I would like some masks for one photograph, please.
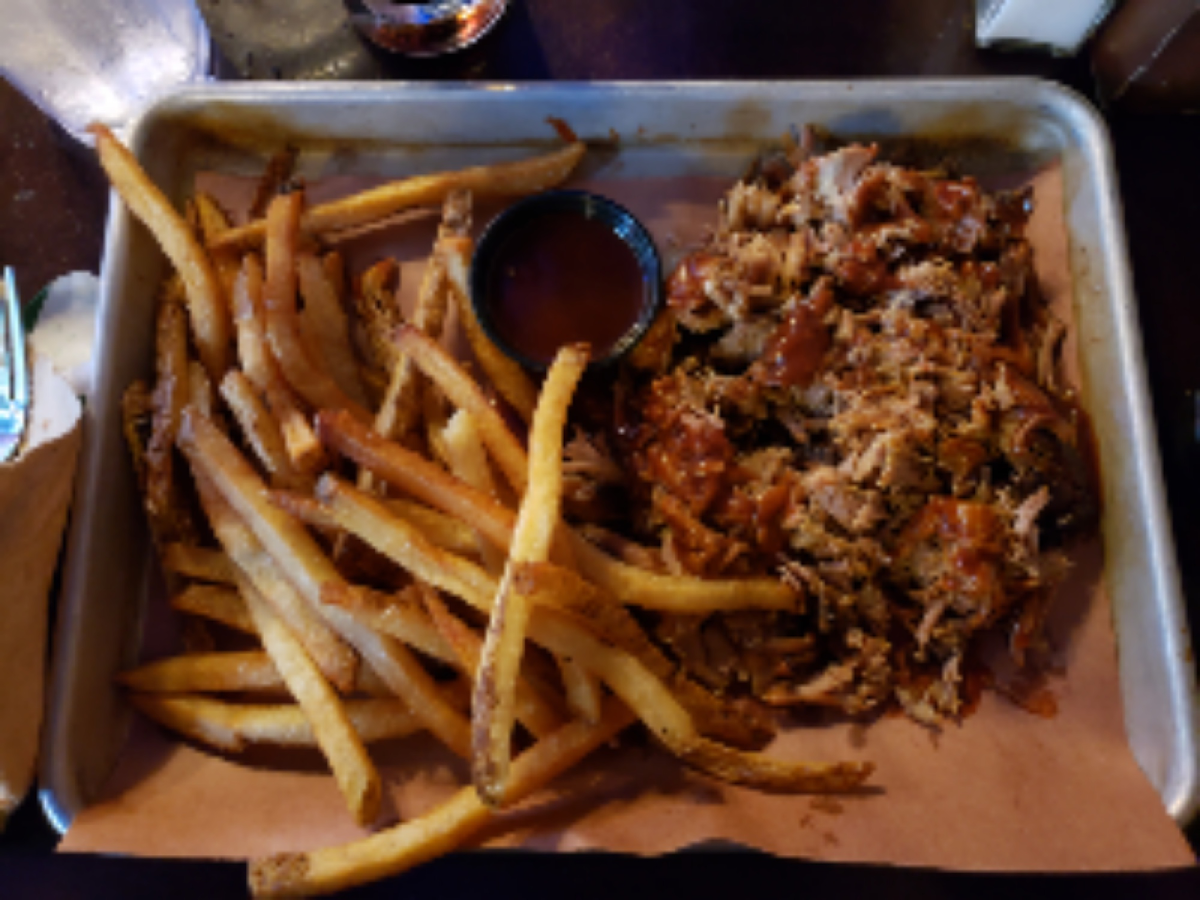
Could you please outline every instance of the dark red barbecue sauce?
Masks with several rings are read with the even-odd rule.
[[[639,320],[647,289],[634,251],[605,224],[570,212],[549,212],[530,221],[501,245],[488,277],[486,297],[492,326],[503,341],[531,361],[549,363],[562,345],[578,342],[590,343],[594,360],[605,357]]]

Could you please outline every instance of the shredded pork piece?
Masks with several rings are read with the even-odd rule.
[[[621,471],[631,498],[634,547],[658,546],[654,565],[667,571],[711,576],[774,573],[808,597],[807,610],[794,615],[662,617],[655,634],[693,676],[716,691],[746,693],[775,705],[831,704],[854,714],[893,700],[918,721],[930,723],[961,714],[962,667],[984,631],[1010,624],[1016,661],[1038,642],[1050,596],[1067,571],[1063,547],[1094,526],[1096,507],[1079,444],[1076,409],[1061,387],[1057,355],[1065,329],[1049,312],[1036,289],[1031,249],[1023,233],[1033,205],[1029,192],[989,193],[973,180],[904,168],[879,160],[878,147],[853,145],[816,156],[810,136],[760,160],[722,201],[719,226],[708,242],[683,259],[668,281],[671,327],[656,348],[656,365],[629,372],[619,391],[614,459],[581,436],[568,449],[568,476],[616,482]]]

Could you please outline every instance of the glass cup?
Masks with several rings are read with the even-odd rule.
[[[85,127],[97,121],[120,131],[145,105],[177,86],[206,79],[209,65],[209,35],[194,0],[0,0],[0,73],[74,137],[90,143]]]
[[[507,8],[508,0],[434,0],[430,2],[399,3],[388,0],[348,0],[347,5],[351,12],[351,21],[369,40],[386,50],[408,56],[421,57],[437,56],[459,50],[476,42],[492,29]]]

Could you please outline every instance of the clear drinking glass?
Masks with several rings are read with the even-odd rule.
[[[351,12],[351,22],[371,41],[387,50],[409,56],[435,56],[456,51],[476,42],[495,26],[507,7],[508,0],[434,0],[430,2],[392,2],[388,0],[348,0],[347,5]]]
[[[76,138],[89,142],[85,127],[97,121],[119,130],[133,119],[143,106],[177,86],[206,79],[209,65],[209,35],[193,0],[0,0],[0,73]]]

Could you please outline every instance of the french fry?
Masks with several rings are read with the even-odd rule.
[[[348,320],[339,300],[336,286],[329,278],[323,260],[308,252],[300,252],[296,260],[299,289],[305,304],[300,317],[301,328],[309,346],[316,350],[318,356],[339,388],[349,397],[365,408],[367,400],[358,372],[358,364],[351,346]]]
[[[470,604],[488,609],[497,583],[478,566],[465,559],[438,548],[412,525],[392,514],[379,498],[366,493],[328,473],[317,482],[316,495],[333,521],[344,530],[355,535],[422,581],[467,600]]]
[[[237,631],[250,634],[257,634],[257,630],[246,608],[245,604],[237,590],[228,587],[204,584],[191,584],[170,599],[170,604],[175,610],[219,623]]]
[[[571,542],[581,574],[625,603],[666,612],[697,613],[751,609],[798,611],[802,608],[802,600],[793,589],[776,578],[712,579],[665,575],[627,564],[605,553],[571,531]]]
[[[157,660],[118,674],[114,679],[120,684],[139,692],[175,694],[204,693],[286,692],[286,686],[273,661],[264,650],[195,652]],[[393,693],[369,669],[361,667],[352,692],[377,697],[394,697]],[[245,606],[239,593],[236,598]]]
[[[490,496],[497,497],[497,489],[486,454],[473,421],[467,411],[460,409],[451,417],[443,431],[443,438],[451,472],[465,483]],[[480,556],[489,572],[501,573],[505,564],[505,554],[480,531],[473,531]]]
[[[520,667],[531,606],[526,597],[511,582],[516,564],[547,560],[559,520],[562,486],[561,458],[566,417],[574,391],[587,365],[590,352],[585,344],[561,348],[550,368],[534,413],[530,439],[528,490],[524,492],[509,552],[509,560],[493,603],[472,704],[473,776],[477,788],[487,802],[497,803],[504,792],[511,755],[511,737],[514,721],[515,684]],[[567,671],[577,698],[581,693],[588,704],[590,688],[580,674]]]
[[[286,384],[267,343],[262,298],[263,274],[261,265],[254,255],[248,254],[244,259],[233,293],[233,301],[239,358],[247,377],[262,394],[279,424],[283,440],[294,469],[302,473],[312,473],[323,463],[324,455],[314,433],[291,390]]]
[[[407,590],[389,594],[362,588],[356,592],[355,608],[364,611],[370,610],[375,629],[390,635],[429,657],[445,664],[458,667],[459,655],[430,616],[414,589],[411,585]]]
[[[516,519],[515,514],[490,496],[463,483],[420,456],[381,438],[349,417],[336,411],[321,411],[316,418],[317,434],[323,445],[370,470],[395,487],[428,504],[468,523],[499,548],[508,549]],[[758,578],[712,580],[659,574],[622,563],[568,530],[571,546],[583,575],[625,603],[662,611],[695,613],[752,608],[794,610],[801,604],[794,591],[776,579]]]
[[[476,678],[482,656],[483,639],[463,621],[452,614],[434,590],[418,581],[418,586],[431,619],[446,642],[453,650],[465,675],[472,679]],[[562,719],[550,704],[543,699],[535,687],[531,686],[525,679],[518,677],[515,687],[515,712],[517,720],[536,737],[544,737],[562,725]]]
[[[603,691],[599,679],[585,667],[569,657],[556,656],[555,661],[558,666],[566,697],[568,708],[575,717],[590,723],[598,721],[603,700]]]
[[[180,283],[173,279],[165,287],[160,297],[156,320],[155,350],[156,383],[152,396],[151,429],[143,457],[144,475],[144,503],[152,531],[158,541],[178,538],[181,527],[178,518],[180,500],[174,453],[174,443],[182,412],[188,400],[189,376],[186,314],[182,304]]]
[[[237,422],[247,442],[275,484],[294,487],[304,484],[306,480],[294,467],[288,453],[280,425],[244,373],[236,369],[229,369],[220,385],[220,393]]]
[[[178,441],[196,473],[211,480],[299,591],[340,635],[353,646],[389,687],[422,719],[423,724],[449,747],[464,756],[469,755],[469,726],[459,713],[446,703],[428,674],[402,644],[364,628],[345,611],[323,599],[324,591],[337,602],[354,593],[304,528],[270,503],[265,485],[223,434],[204,418],[186,409]]]
[[[714,777],[728,782],[775,792],[806,793],[847,792],[861,785],[873,771],[871,763],[843,762],[821,764],[778,759],[717,744],[699,735],[687,711],[662,680],[631,655],[602,642],[554,610],[542,609],[530,621],[530,638],[576,660],[600,677],[609,688],[628,705],[645,724],[652,735],[681,760]]]
[[[165,546],[162,551],[161,560],[164,570],[192,579],[222,584],[233,584],[236,568],[226,555],[220,550],[181,543],[173,543]]]
[[[325,676],[343,692],[349,692],[355,682],[358,665],[355,655],[281,572],[245,521],[220,494],[210,475],[189,456],[193,466],[193,473],[212,528],[235,567],[234,580],[244,595],[243,580],[248,580],[271,607],[287,624]]]
[[[469,555],[478,547],[476,532],[463,522],[415,501],[397,497],[398,498],[385,498],[383,502],[392,513],[415,527],[437,547],[458,555]]]
[[[152,720],[191,739],[226,752],[237,753],[243,751],[247,744],[267,744],[289,747],[317,747],[311,724],[297,704],[238,704],[192,695],[134,694],[129,697],[134,706]],[[346,714],[355,731],[365,744],[406,737],[421,729],[419,723],[401,702],[393,698],[373,698],[345,701]]]
[[[189,360],[188,367],[188,381],[187,404],[197,408],[209,417],[214,417],[216,408],[216,395],[213,384],[202,364],[195,360]]]
[[[268,210],[265,271],[266,277],[263,288],[266,336],[273,355],[286,382],[302,398],[313,407],[344,408],[363,421],[371,421],[370,413],[360,404],[345,394],[332,377],[313,364],[300,332],[297,309],[297,281],[298,223],[304,203],[303,191],[293,190],[275,197]]]
[[[368,826],[379,816],[383,783],[340,699],[300,644],[248,580],[244,577],[239,580],[239,588],[266,649],[309,723],[313,737],[328,763],[352,816],[359,825]]]
[[[315,206],[305,213],[301,225],[303,233],[310,236],[357,227],[414,207],[439,205],[452,190],[467,190],[478,196],[512,196],[541,191],[564,181],[583,156],[586,145],[576,142],[542,156],[511,162],[415,177],[392,182],[346,198]],[[223,234],[214,246],[250,249],[262,243],[266,237],[267,225],[262,219]]]
[[[513,577],[514,584],[535,604],[562,610],[586,625],[597,637],[633,656],[658,678],[669,684],[677,698],[693,718],[701,734],[721,740],[743,749],[761,749],[775,733],[770,713],[749,702],[722,701],[693,681],[648,637],[644,629],[623,605],[573,571],[551,563],[526,563],[517,567]]]
[[[402,443],[408,443],[409,435],[414,431],[422,404],[422,383],[414,361],[394,345],[389,334],[388,346],[394,351],[387,388],[375,418],[374,429],[380,436]],[[444,327],[447,309],[445,271],[442,262],[436,251],[430,258],[423,275],[412,318],[413,327],[435,340],[439,339]],[[359,474],[358,485],[365,490],[372,490],[373,474],[365,470]],[[447,198],[447,212],[453,207]]]
[[[157,660],[118,674],[116,678],[117,682],[137,692],[152,693],[237,692],[283,688],[283,683],[274,664],[266,653],[260,650],[189,654]]]
[[[534,608],[527,625],[530,639],[556,655],[574,659],[598,677],[626,703],[670,752],[716,777],[770,790],[803,792],[847,790],[865,780],[873,769],[866,763],[815,764],[777,760],[737,750],[717,751],[699,734],[689,714],[665,683],[632,655],[592,635],[576,621],[554,609]],[[479,609],[490,613],[497,590],[496,582],[474,563],[442,553],[394,517],[376,500],[326,476],[318,486],[333,486],[321,500],[334,504],[339,524],[413,572]],[[346,612],[365,626],[384,628],[371,614],[356,607],[355,592],[345,592],[343,603]]]
[[[467,278],[474,243],[467,237],[439,242],[437,254],[443,262],[450,291],[455,301],[461,327],[480,366],[500,395],[526,423],[531,422],[538,395],[537,389],[522,367],[492,342],[480,324],[470,300],[470,291]]]
[[[398,348],[412,359],[430,381],[437,385],[455,407],[467,410],[474,418],[484,443],[501,471],[518,496],[524,495],[528,478],[526,453],[475,381],[449,353],[427,335],[409,325],[398,330],[396,339]]]
[[[472,526],[483,534],[497,547],[507,551],[517,516],[490,496],[467,485],[424,457],[383,438],[342,411],[325,410],[317,413],[315,420],[317,436],[324,446],[376,474],[386,482],[422,502]]]
[[[384,257],[368,268],[358,280],[358,287],[354,294],[355,327],[354,338],[364,364],[369,369],[386,375],[394,369],[399,356],[390,336],[405,320],[398,297],[400,285],[401,271],[395,259]]]
[[[267,898],[298,897],[333,892],[400,873],[457,848],[489,822],[494,810],[483,802],[470,785],[431,812],[360,841],[301,854],[282,854],[250,862],[249,885],[253,896]],[[547,784],[597,748],[605,744],[630,724],[632,717],[621,704],[610,701],[597,725],[574,721],[541,740],[514,760],[504,804],[514,805]]]
[[[199,226],[199,236],[202,243],[206,245],[218,239],[230,226],[228,218],[212,196],[199,190],[192,198]],[[234,285],[240,266],[239,254],[231,250],[210,251],[210,256],[221,287],[223,298],[228,309]]]
[[[263,218],[271,200],[291,178],[295,167],[298,152],[295,147],[286,147],[270,157],[257,183],[253,200],[249,209],[249,215],[253,218]]]
[[[188,225],[128,151],[106,126],[94,123],[89,129],[95,140],[99,160],[111,183],[135,217],[146,225],[182,279],[186,293],[188,314],[199,355],[210,377],[218,381],[229,366],[231,333],[229,313],[223,300],[218,277],[208,256]]]
[[[319,533],[334,534],[338,533],[338,528],[335,522],[318,502],[309,494],[283,490],[273,490],[270,495],[271,503]]]

